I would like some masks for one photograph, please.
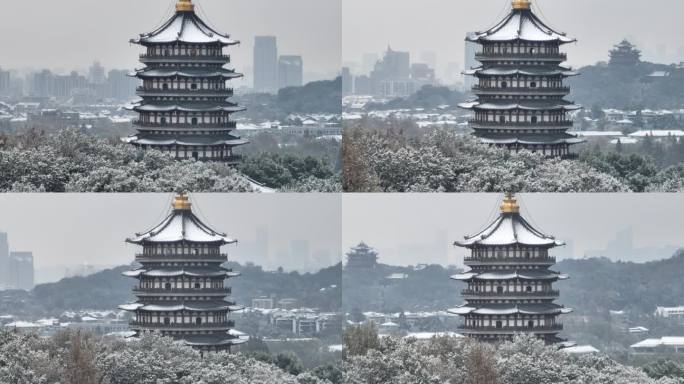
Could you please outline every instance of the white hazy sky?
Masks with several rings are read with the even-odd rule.
[[[157,224],[170,212],[171,194],[9,194],[0,196],[0,231],[8,233],[10,249],[16,251],[33,251],[37,268],[47,268],[62,265],[123,265],[131,263],[139,247],[125,243],[125,239],[150,229]],[[311,271],[340,262],[340,214],[341,204],[339,195],[311,194],[292,195],[286,194],[265,195],[251,194],[201,194],[191,196],[196,214],[208,225],[239,240],[239,244],[223,247],[233,261],[244,262],[250,261],[270,269],[282,266],[287,270]],[[244,244],[255,242],[257,230],[264,227],[269,231],[269,257],[261,261],[243,256]],[[298,255],[282,256],[282,252],[289,253],[292,240],[308,240],[312,252],[323,250],[328,253],[330,260],[312,260],[309,256]]]
[[[105,67],[127,69],[140,66],[137,60],[141,48],[128,44],[129,40],[141,33],[150,32],[171,15],[175,0],[2,0],[0,29],[0,66],[7,68],[30,67],[40,69],[45,67],[59,69],[86,68],[95,60],[100,60]],[[300,54],[304,56],[305,71],[336,75],[340,66],[340,0],[194,0],[209,24],[241,41],[242,45],[231,48],[234,66],[239,70],[252,66],[253,41],[256,35],[273,35],[277,37],[281,54]]]
[[[385,50],[389,42],[393,49],[410,51],[415,59],[424,51],[436,52],[438,63],[458,62],[462,67],[464,60],[464,40],[467,32],[486,30],[500,20],[510,8],[510,0],[431,0],[409,1],[383,0],[343,0],[343,62],[360,62],[363,53],[376,53]],[[684,59],[684,23],[680,22],[684,11],[684,0],[533,0],[539,16],[553,27],[578,39],[578,44],[567,46],[570,65],[592,64],[601,60],[607,60],[609,48],[624,38],[631,38],[644,52],[645,58],[678,62]]]
[[[473,235],[490,223],[498,212],[502,197],[498,194],[409,194],[393,195],[345,194],[343,198],[343,226],[342,243],[345,252],[361,240],[378,249],[381,263],[400,265],[414,265],[422,263],[461,264],[465,250],[449,246],[466,235]],[[603,249],[615,236],[617,232],[631,226],[633,230],[635,248],[667,245],[684,247],[682,219],[684,215],[684,194],[524,194],[519,196],[523,214],[534,227],[563,241],[572,241],[576,257],[582,257],[586,250]],[[434,245],[440,241],[448,251],[447,259],[415,254],[408,256],[402,250],[420,245]]]

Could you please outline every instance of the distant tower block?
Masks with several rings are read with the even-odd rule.
[[[466,237],[454,245],[470,249],[470,255],[465,257],[465,265],[471,267],[469,271],[451,277],[467,283],[467,288],[461,293],[467,303],[448,312],[464,317],[463,334],[483,341],[497,341],[511,339],[515,334],[524,333],[532,334],[550,343],[564,341],[556,336],[563,328],[557,317],[573,310],[554,303],[560,293],[551,286],[555,282],[569,277],[549,269],[555,262],[555,258],[549,255],[549,250],[565,244],[552,237],[544,234],[532,227],[519,213],[519,206],[512,194],[507,194],[502,206],[500,216],[485,229],[476,235]]]
[[[227,261],[227,255],[221,253],[220,247],[238,242],[206,226],[193,213],[187,196],[181,195],[175,198],[172,212],[160,223],[151,230],[127,240],[127,242],[142,246],[144,251],[136,255],[136,261],[142,265],[139,269],[123,273],[126,276],[136,278],[138,282],[133,291],[138,300],[134,303],[120,305],[121,309],[133,312],[134,316],[130,326],[135,332],[158,331],[165,335],[182,341],[186,344],[202,351],[212,352],[226,350],[247,340],[235,336],[232,330],[234,322],[228,318],[230,313],[244,308],[224,299],[231,294],[231,288],[224,285],[226,280],[240,274],[221,266]]]
[[[130,108],[140,114],[139,119],[135,122],[138,132],[124,140],[138,147],[145,149],[155,149],[171,154],[178,159],[193,159],[234,163],[240,158],[234,155],[233,149],[248,142],[231,133],[236,129],[236,123],[230,119],[231,114],[245,109],[227,100],[233,95],[233,89],[226,86],[228,80],[243,77],[239,72],[223,67],[230,62],[230,56],[223,54],[224,47],[236,45],[239,41],[231,39],[228,35],[216,32],[199,18],[194,11],[194,4],[189,0],[178,0],[174,16],[153,32],[141,35],[130,42],[146,47],[146,52],[139,57],[146,67],[137,71],[132,75],[142,80],[142,85],[136,90],[141,99]]]
[[[570,92],[570,88],[564,85],[564,79],[578,74],[560,64],[566,60],[566,54],[560,52],[560,46],[576,41],[546,26],[533,12],[529,0],[513,0],[512,11],[500,22],[490,30],[468,34],[466,41],[480,45],[481,49],[474,57],[482,66],[466,70],[464,74],[475,76],[477,83],[471,88],[477,99],[459,105],[463,108],[472,110],[475,116],[469,123],[475,135],[483,143],[515,150],[525,149],[556,157],[571,157],[570,146],[584,141],[567,132],[573,125],[570,113],[582,108],[564,99]]]

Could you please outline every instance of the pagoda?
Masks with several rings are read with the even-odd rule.
[[[139,113],[139,119],[135,122],[137,133],[123,140],[143,149],[154,149],[171,154],[178,159],[194,159],[208,161],[237,162],[240,158],[233,153],[233,149],[248,142],[233,134],[237,124],[229,118],[232,113],[245,110],[229,100],[234,90],[226,86],[229,80],[242,77],[243,75],[225,67],[230,61],[230,56],[223,53],[224,48],[235,45],[240,42],[209,27],[195,12],[195,7],[191,0],[178,0],[175,14],[155,31],[141,35],[130,42],[146,47],[146,52],[139,57],[145,67],[130,74],[143,82],[137,89],[137,94],[141,99],[128,108]]]
[[[141,267],[123,274],[138,279],[133,291],[138,300],[134,303],[124,304],[119,308],[135,313],[129,327],[138,333],[146,331],[158,331],[162,334],[182,341],[186,344],[204,352],[228,350],[233,346],[247,341],[236,336],[238,333],[232,330],[234,322],[228,318],[230,313],[244,308],[224,299],[231,294],[231,288],[225,285],[226,279],[241,275],[222,266],[227,260],[227,255],[221,253],[221,246],[238,242],[206,226],[192,211],[191,203],[186,195],[178,195],[172,205],[172,211],[163,221],[147,232],[136,235],[126,241],[143,247],[142,253],[137,254],[135,260]]]
[[[501,206],[501,212],[498,218],[475,236],[466,236],[463,241],[458,241],[454,245],[470,249],[470,255],[465,257],[465,264],[471,270],[451,277],[464,282],[468,285],[461,293],[466,303],[454,309],[449,309],[450,313],[462,316],[465,320],[461,328],[463,334],[483,341],[497,341],[511,339],[516,333],[532,334],[550,343],[563,341],[556,336],[563,328],[557,317],[573,310],[554,303],[560,292],[553,289],[552,284],[557,281],[567,279],[567,276],[549,269],[555,262],[555,258],[549,255],[549,250],[565,244],[537,230],[522,217],[516,200],[512,194],[507,194]]]
[[[478,139],[483,143],[516,151],[524,149],[555,157],[572,157],[570,146],[584,141],[567,132],[573,125],[570,113],[582,108],[564,99],[570,93],[570,88],[564,85],[564,79],[578,74],[562,64],[568,56],[560,51],[561,45],[577,41],[562,33],[554,31],[538,18],[532,10],[530,0],[513,0],[512,10],[503,20],[487,31],[469,34],[466,40],[480,45],[481,48],[474,58],[482,64],[478,67],[467,70],[464,74],[475,76],[477,81],[472,90],[477,99],[459,105],[460,107],[474,111],[474,118],[468,122]]]
[[[351,248],[347,255],[347,263],[346,267],[349,269],[362,269],[369,270],[374,269],[377,265],[378,253],[374,249],[363,242],[361,242],[356,246]]]
[[[640,61],[641,53],[635,46],[625,39],[620,43],[614,46],[614,49],[610,51],[610,65],[625,66],[632,67],[638,65]]]

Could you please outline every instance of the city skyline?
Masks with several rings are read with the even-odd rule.
[[[492,26],[501,19],[510,8],[511,0],[485,0],[474,2],[446,2],[439,0],[427,0],[419,5],[410,2],[398,3],[387,0],[377,0],[371,3],[360,0],[349,0],[342,3],[343,26],[353,25],[353,28],[343,28],[342,63],[361,63],[365,54],[383,52],[389,44],[393,49],[411,52],[412,62],[425,62],[422,52],[435,52],[438,74],[443,74],[450,63],[458,63],[462,69],[464,64],[465,37],[468,32],[480,31]],[[629,39],[644,52],[643,59],[671,63],[684,60],[684,47],[679,38],[684,30],[678,20],[678,15],[684,12],[684,3],[668,0],[658,0],[649,3],[606,0],[599,3],[590,0],[566,1],[533,0],[533,6],[540,17],[552,27],[578,39],[578,43],[565,46],[569,58],[568,65],[579,66],[594,64],[599,61],[609,61],[608,51],[625,38]],[[620,18],[610,18],[610,28],[605,28],[607,14],[612,14],[617,8],[620,12]],[[640,28],[644,19],[658,19],[659,23],[653,23],[647,28]],[[669,9],[665,14],[661,9]]]
[[[4,213],[0,221],[0,232],[7,232],[14,250],[33,250],[35,270],[53,267],[81,265],[85,263],[92,265],[128,265],[133,261],[136,247],[124,241],[129,238],[152,227],[171,211],[172,194],[32,195],[9,194],[0,197],[0,210]],[[288,271],[308,272],[340,263],[340,205],[338,196],[318,195],[303,199],[296,196],[274,195],[232,195],[192,194],[191,199],[195,213],[209,225],[239,240],[237,245],[228,245],[223,249],[229,256],[229,261],[252,262],[270,271],[282,267]],[[267,240],[267,256],[252,257],[259,254],[254,245],[263,235],[265,229]],[[309,250],[307,255],[292,254],[302,250]],[[296,243],[303,241],[308,243],[306,248]]]
[[[46,68],[62,73],[67,73],[74,69],[85,70],[94,61],[99,61],[108,69],[139,68],[138,56],[142,51],[128,42],[140,32],[153,29],[171,14],[175,0],[153,0],[142,2],[127,0],[95,3],[84,0],[68,0],[58,3],[47,3],[37,0],[27,0],[5,4],[5,11],[17,14],[32,14],[31,18],[19,17],[8,20],[0,26],[0,42],[6,49],[0,66],[4,69],[32,69],[36,71]],[[249,73],[252,66],[252,49],[255,35],[273,35],[279,37],[280,51],[284,54],[300,54],[305,58],[307,71],[305,77],[307,81],[331,78],[340,71],[340,0],[294,0],[287,3],[273,2],[265,0],[236,0],[229,3],[217,0],[196,0],[198,13],[219,31],[224,32],[241,41],[240,45],[229,50],[235,69]],[[42,48],[37,51],[17,42],[16,37],[39,42]],[[80,14],[94,15],[87,19],[76,17]],[[118,20],[126,19],[124,28]],[[307,17],[312,13],[316,14],[316,18]],[[251,84],[251,78],[242,82]],[[283,18],[282,14],[289,14],[288,18]],[[36,13],[37,8],[43,12]]]
[[[473,235],[490,223],[498,213],[502,194],[414,195],[374,195],[360,194],[343,196],[342,229],[342,244],[344,253],[362,241],[379,251],[379,263],[395,265],[437,264],[462,266],[464,251],[451,245],[467,235]],[[615,240],[617,234],[627,228],[632,228],[634,248],[684,246],[677,222],[684,212],[679,195],[657,194],[634,195],[628,194],[594,195],[590,194],[520,194],[518,198],[525,218],[538,229],[569,244],[554,250],[555,255],[562,256],[568,251],[573,252],[575,258],[581,258],[588,252],[604,249]]]

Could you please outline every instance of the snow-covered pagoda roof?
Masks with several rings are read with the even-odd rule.
[[[555,280],[563,280],[568,279],[568,276],[554,271],[546,270],[523,270],[519,271],[513,270],[499,270],[491,272],[481,272],[471,271],[451,276],[451,279],[464,281],[473,280]]]
[[[501,213],[497,219],[483,230],[477,234],[472,236],[465,236],[463,241],[456,241],[455,245],[463,247],[492,246],[498,246],[519,244],[523,245],[552,247],[564,245],[564,243],[555,239],[553,236],[547,235],[537,230],[520,215],[520,209],[514,196],[509,193],[506,196],[501,207]]]
[[[195,13],[194,6],[190,0],[179,0],[176,6],[176,13],[160,27],[150,33],[142,34],[138,37],[131,40],[132,43],[141,44],[162,44],[179,42],[193,44],[200,44],[217,43],[223,45],[232,45],[239,44],[239,41],[230,38],[228,34],[220,33],[209,26]]]
[[[487,306],[479,307],[464,305],[448,310],[448,313],[460,315],[472,314],[483,315],[502,315],[525,314],[564,314],[572,312],[572,309],[563,307],[559,305],[551,303],[547,303],[543,304],[488,304]]]
[[[579,73],[569,68],[561,66],[556,66],[554,67],[544,67],[538,68],[530,67],[508,68],[503,68],[491,67],[487,68],[481,67],[471,69],[464,71],[464,74],[469,75],[503,76],[523,75],[536,76],[556,76],[560,75],[566,77],[579,75]]]
[[[141,79],[152,78],[169,78],[177,76],[191,78],[209,78],[222,77],[226,79],[231,79],[240,78],[245,75],[236,72],[232,69],[222,68],[217,69],[215,68],[210,69],[194,68],[173,69],[163,68],[142,68],[128,74],[132,77],[137,77]]]
[[[215,346],[240,345],[247,342],[250,338],[242,338],[234,336],[227,334],[225,338],[217,340],[215,335],[189,335],[183,339],[184,344],[190,346],[194,347]]]
[[[366,243],[362,241],[356,246],[350,248],[352,252],[367,253],[371,253],[375,254],[377,253],[374,248],[370,247]]]
[[[184,303],[172,302],[160,302],[156,304],[132,303],[119,305],[120,309],[127,311],[163,312],[176,311],[190,311],[194,312],[227,310],[232,312],[244,309],[244,306],[235,305],[234,303],[225,301],[216,301],[196,302],[191,302]]]
[[[239,272],[234,272],[230,270],[222,269],[200,269],[196,268],[184,269],[175,268],[159,269],[140,269],[135,269],[137,270],[127,271],[122,273],[124,276],[137,278],[141,276],[150,277],[179,277],[183,276],[192,277],[226,277],[228,278],[241,276]]]
[[[522,110],[539,111],[558,110],[573,111],[582,109],[582,107],[571,102],[563,100],[535,101],[521,101],[512,103],[507,101],[494,101],[482,102],[478,100],[458,104],[458,106],[464,109],[500,110]]]
[[[163,221],[152,229],[144,233],[136,234],[136,236],[127,240],[127,242],[136,244],[155,243],[170,243],[184,241],[198,243],[211,243],[228,244],[235,243],[238,241],[230,238],[225,234],[212,229],[201,221],[192,211],[192,207],[187,195],[177,195],[172,205],[173,210]]]
[[[512,11],[501,21],[493,27],[486,31],[473,33],[468,35],[467,40],[474,42],[506,42],[518,40],[532,42],[558,42],[562,44],[574,42],[577,40],[569,37],[564,33],[556,31],[547,25],[537,17],[531,9],[529,1],[524,1],[514,0]]]
[[[236,146],[249,143],[249,141],[241,138],[218,139],[211,136],[180,136],[168,137],[150,136],[148,137],[142,134],[127,137],[123,139],[124,142],[135,143],[141,145],[186,145],[190,146],[195,145],[218,145],[222,144]]]

